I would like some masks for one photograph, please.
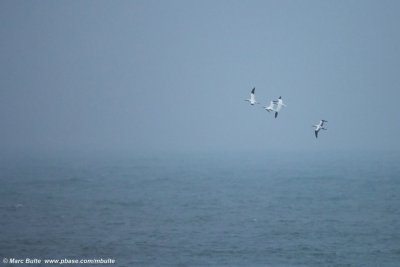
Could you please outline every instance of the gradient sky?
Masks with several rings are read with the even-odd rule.
[[[288,150],[379,149],[400,149],[400,114],[398,103],[400,96],[400,1],[169,1],[4,1],[0,2],[0,120],[1,124],[0,143],[2,151],[33,150],[97,150],[156,151],[160,150],[185,151],[230,151],[256,149],[268,151]],[[257,99],[264,104],[281,95],[287,106],[276,120],[260,106],[251,106],[245,101],[254,85]],[[328,131],[322,132],[319,139],[315,139],[312,126],[321,119],[328,120]]]

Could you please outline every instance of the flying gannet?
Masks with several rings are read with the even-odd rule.
[[[255,97],[255,87],[254,87],[251,92],[250,97],[250,99],[246,99],[244,100],[250,102],[251,105],[258,104],[260,103],[258,102],[256,102]]]
[[[271,111],[275,111],[277,106],[278,105],[274,102],[276,101],[270,101],[270,102],[269,106],[264,106],[264,109],[269,112]]]
[[[278,112],[282,109],[280,108],[285,107],[287,106],[283,103],[281,95],[278,99],[279,100],[274,100],[274,101],[276,105],[275,114],[275,118],[277,118],[278,114]]]
[[[275,111],[275,118],[277,118],[278,114],[278,112],[283,108],[281,107],[286,107],[282,100],[282,99],[281,95],[278,99],[279,100],[274,100],[270,101],[270,102],[269,106],[266,106],[263,108],[269,112],[272,111]]]
[[[315,126],[315,137],[318,138],[318,134],[321,129],[323,130],[327,130],[327,129],[323,127],[324,123],[328,121],[324,120],[320,120],[319,124],[313,125],[314,128]]]

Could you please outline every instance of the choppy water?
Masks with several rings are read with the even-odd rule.
[[[382,153],[376,156],[365,153],[311,155],[282,153],[278,155],[225,155],[221,154],[107,157],[52,157],[37,159],[33,157],[2,158],[0,168],[0,258],[111,258],[116,260],[116,266],[400,266],[400,156],[395,153]]]

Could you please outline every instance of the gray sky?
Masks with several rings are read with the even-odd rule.
[[[4,1],[0,2],[0,69],[0,96],[1,148],[6,151],[68,149],[83,150],[110,149],[140,152],[163,150],[191,151],[196,150],[230,151],[254,149],[269,151],[293,149],[297,150],[366,149],[400,149],[400,113],[398,109],[400,73],[400,1],[99,1]],[[287,106],[276,120],[259,106],[253,107],[243,101],[256,86],[256,97],[264,104],[281,95]],[[311,125],[323,118],[328,120],[328,129],[315,141]]]

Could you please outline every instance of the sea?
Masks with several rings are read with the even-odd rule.
[[[24,266],[34,259],[42,261],[35,266],[60,266],[61,264],[44,263],[44,259],[69,260],[69,266],[283,266],[400,266],[400,152],[370,152],[366,151],[326,152],[291,152],[267,153],[260,152],[168,153],[93,155],[3,155],[0,159],[0,262],[0,266]],[[15,259],[23,259],[22,264],[16,264]],[[89,260],[98,260],[96,264]]]

